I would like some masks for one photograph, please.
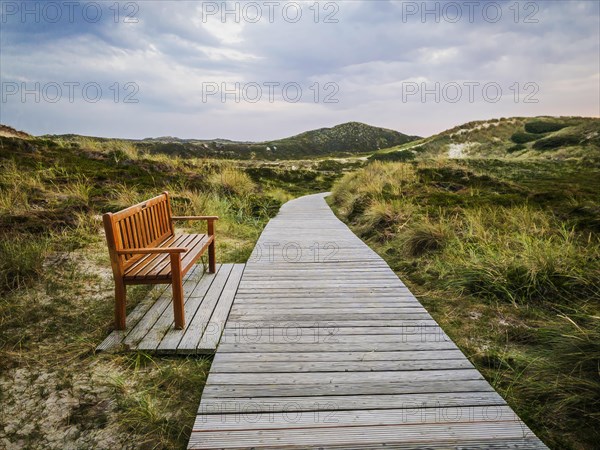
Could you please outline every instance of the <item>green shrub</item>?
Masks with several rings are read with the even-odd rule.
[[[562,135],[560,136],[551,136],[540,140],[534,143],[533,146],[534,149],[542,151],[549,150],[553,150],[562,147],[578,145],[580,143],[580,139],[576,136],[568,135]]]
[[[321,160],[317,165],[316,169],[320,171],[331,171],[335,172],[337,171],[341,171],[343,167],[343,164],[338,161],[334,160]]]
[[[523,150],[527,148],[524,144],[518,144],[508,148],[507,151],[509,153],[514,153]]]
[[[538,135],[522,132],[515,132],[511,137],[511,141],[517,144],[523,144],[537,140],[539,137]]]
[[[568,125],[563,124],[555,122],[541,121],[532,121],[534,122],[529,122],[525,124],[524,128],[528,133],[539,134],[543,134],[558,131],[568,126]]]

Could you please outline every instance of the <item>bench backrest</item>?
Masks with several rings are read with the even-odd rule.
[[[172,218],[172,212],[168,192],[164,192],[158,196],[115,213],[108,213],[103,215],[103,221],[113,269],[120,274],[144,255],[117,255],[116,251],[127,249],[154,247],[158,244],[174,234]]]

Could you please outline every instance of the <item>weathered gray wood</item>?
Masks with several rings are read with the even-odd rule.
[[[392,446],[398,443],[428,445],[436,449],[437,442],[447,443],[454,442],[457,448],[467,447],[470,440],[494,441],[500,439],[537,439],[520,421],[501,421],[495,422],[413,424],[402,424],[383,426],[335,427],[312,427],[308,429],[295,429],[291,428],[275,429],[271,427],[229,431],[193,431],[188,448],[224,448],[289,447],[343,445],[353,448],[358,444],[385,443]]]
[[[517,422],[518,418],[515,414],[507,405],[479,406],[463,407],[459,406],[437,407],[432,408],[424,414],[412,405],[401,409],[338,410],[332,403],[329,410],[318,411],[312,414],[308,413],[289,414],[285,412],[274,412],[270,414],[259,414],[240,419],[239,415],[231,414],[211,414],[197,417],[193,429],[201,429],[205,427],[214,430],[244,430],[251,424],[266,428],[280,429],[285,428],[291,429],[298,428],[315,428],[337,426],[364,426],[408,424],[425,424],[471,422]]]
[[[406,351],[374,352],[370,351],[362,352],[358,351],[344,352],[339,351],[335,352],[265,352],[261,353],[241,352],[230,352],[218,351],[214,358],[213,364],[218,364],[222,362],[239,362],[243,369],[248,362],[284,362],[288,361],[301,362],[332,362],[341,361],[358,363],[372,361],[381,361],[398,362],[418,360],[420,361],[431,360],[439,360],[463,358],[466,360],[460,350],[456,349],[448,349],[446,350],[420,351]]]
[[[450,338],[446,335],[438,328],[430,327],[428,332],[422,333],[390,334],[372,334],[368,335],[358,334],[339,334],[323,332],[316,332],[312,333],[310,329],[287,329],[281,333],[275,333],[267,330],[263,333],[252,335],[243,333],[237,336],[231,338],[229,334],[222,340],[222,345],[231,344],[266,345],[292,344],[298,346],[298,348],[315,344],[356,344],[389,343],[393,344],[398,343],[428,343],[451,342]]]
[[[197,347],[205,331],[213,334],[214,330],[207,330],[208,323],[219,300],[221,294],[233,269],[234,264],[224,264],[211,285],[202,302],[202,307],[195,315],[186,328],[184,335],[179,343],[177,347],[177,353],[197,353]]]
[[[203,396],[197,414],[227,414],[249,412],[267,412],[333,410],[339,411],[348,410],[375,409],[401,409],[458,407],[487,406],[499,406],[507,404],[494,390],[480,392],[418,393],[363,395],[298,396],[251,398],[239,396],[235,398],[212,398],[208,396]]]
[[[260,314],[260,312],[246,313],[231,312],[230,319],[236,321],[248,321],[255,322],[268,318],[275,321],[292,323],[302,321],[310,321],[314,322],[325,321],[333,324],[343,320],[347,321],[352,320],[360,321],[361,320],[371,320],[388,321],[397,320],[399,321],[412,319],[415,320],[422,320],[431,318],[428,313],[424,312],[390,313],[362,313],[358,312],[352,313],[339,313],[322,311],[321,313],[307,313],[303,314],[301,310],[297,312],[274,314]]]
[[[237,291],[244,269],[244,265],[235,265],[232,270],[226,284],[223,289],[220,295],[219,301],[210,319],[205,332],[199,342],[197,348],[200,353],[212,352],[216,349],[222,334],[223,330]]]
[[[421,323],[434,322],[430,316],[426,319],[415,317],[407,318],[399,320],[394,319],[382,320],[334,320],[317,320],[310,318],[297,319],[293,321],[285,320],[269,320],[264,318],[260,320],[252,320],[232,319],[231,315],[227,323],[226,331],[231,328],[241,329],[260,328],[324,328],[328,329],[332,328],[359,327],[383,327],[387,326],[394,327],[408,327],[413,326],[418,327]]]
[[[456,449],[545,448],[473,366],[382,259],[335,217],[320,194],[300,198],[283,205],[279,213],[265,228],[245,268],[229,313],[229,299],[219,308],[219,324],[227,309],[229,315],[204,390],[188,448],[351,448]]]
[[[162,312],[160,316],[150,328],[142,339],[137,344],[136,349],[142,351],[155,351],[163,338],[170,329],[174,328],[174,315],[172,307],[167,307]],[[197,265],[190,271],[190,276],[183,282],[184,295],[184,307],[191,294],[202,278],[203,272],[201,266]],[[188,307],[188,313],[192,314],[195,312]],[[165,292],[170,292],[170,288],[169,290]],[[209,277],[212,275],[206,275]],[[189,315],[185,317],[191,317]]]
[[[434,350],[457,349],[456,345],[452,341],[430,342],[422,342],[419,340],[415,342],[396,342],[392,343],[384,342],[356,342],[324,343],[320,342],[314,343],[302,343],[298,344],[290,343],[273,344],[267,343],[263,344],[245,343],[233,343],[225,342],[221,344],[222,351],[249,352],[255,353],[260,352],[333,352],[338,351],[342,352],[357,351],[384,352],[410,350]]]
[[[313,373],[324,372],[368,372],[391,371],[410,371],[460,369],[472,368],[471,362],[463,358],[458,359],[432,360],[394,361],[364,361],[308,362],[287,361],[275,362],[247,362],[242,367],[240,363],[235,361],[217,363],[213,362],[210,373],[245,373],[250,372],[255,374],[262,373],[283,372],[292,373],[309,372]]]
[[[315,335],[325,335],[356,334],[362,335],[395,334],[441,334],[443,332],[433,320],[422,320],[407,322],[402,326],[368,326],[336,327],[334,323],[331,326],[308,324],[293,326],[293,324],[285,327],[266,327],[254,326],[250,324],[243,326],[239,323],[226,328],[225,336],[255,337],[263,335],[267,335],[274,336],[278,335],[287,336],[295,334],[314,336]]]
[[[214,385],[209,383],[205,387],[202,395],[207,397],[230,398],[248,397],[257,398],[279,397],[290,396],[294,397],[303,396],[343,395],[351,396],[362,395],[393,394],[438,393],[465,392],[488,392],[494,389],[484,380],[422,381],[415,375],[410,382],[395,383],[390,381],[361,383],[326,383],[320,382],[313,384],[303,384],[299,385],[282,383],[266,386],[261,385],[221,384]]]
[[[191,290],[185,301],[185,315],[189,324],[198,312],[205,296],[213,282],[217,277],[222,266],[217,264],[215,274],[205,274]],[[176,350],[187,329],[180,330],[176,330],[172,322],[169,329],[156,349],[157,351],[171,353]]]
[[[404,383],[412,381],[416,375],[411,371],[386,371],[365,373],[361,372],[314,372],[303,373],[273,372],[268,374],[260,373],[219,373],[211,372],[206,383],[214,384],[258,385],[291,384],[297,385],[323,383],[329,384],[356,383],[380,383],[388,381],[392,383]],[[418,377],[422,381],[444,381],[467,380],[479,380],[484,378],[476,369],[467,369],[441,370],[421,370]]]

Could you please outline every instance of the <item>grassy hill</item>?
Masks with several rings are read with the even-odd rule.
[[[411,142],[407,144],[376,152],[372,159],[404,161],[414,159],[422,159],[443,157],[455,159],[474,158],[574,160],[585,162],[600,163],[600,119],[576,117],[538,117],[532,118],[515,117],[471,122],[458,126],[433,136]]]
[[[160,153],[185,157],[203,157],[237,159],[263,159],[270,160],[311,158],[327,156],[336,156],[341,157],[371,152],[403,144],[414,140],[419,137],[406,135],[397,131],[372,126],[356,122],[351,122],[328,128],[323,128],[309,131],[284,139],[260,142],[242,142],[220,139],[210,140],[182,139],[171,137],[148,138],[141,140],[127,140],[140,151],[156,154]],[[63,135],[42,136],[44,137],[89,145],[90,141],[105,143],[110,139],[87,137],[69,134]]]

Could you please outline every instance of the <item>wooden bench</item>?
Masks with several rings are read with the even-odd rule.
[[[120,330],[126,329],[126,286],[136,284],[172,284],[175,329],[183,329],[185,325],[183,290],[182,281],[183,277],[208,248],[209,268],[210,273],[215,273],[215,244],[214,223],[218,216],[173,216],[168,191],[158,196],[116,213],[107,213],[102,215],[115,283],[115,327]],[[207,220],[208,234],[183,234],[175,235],[173,220]]]

